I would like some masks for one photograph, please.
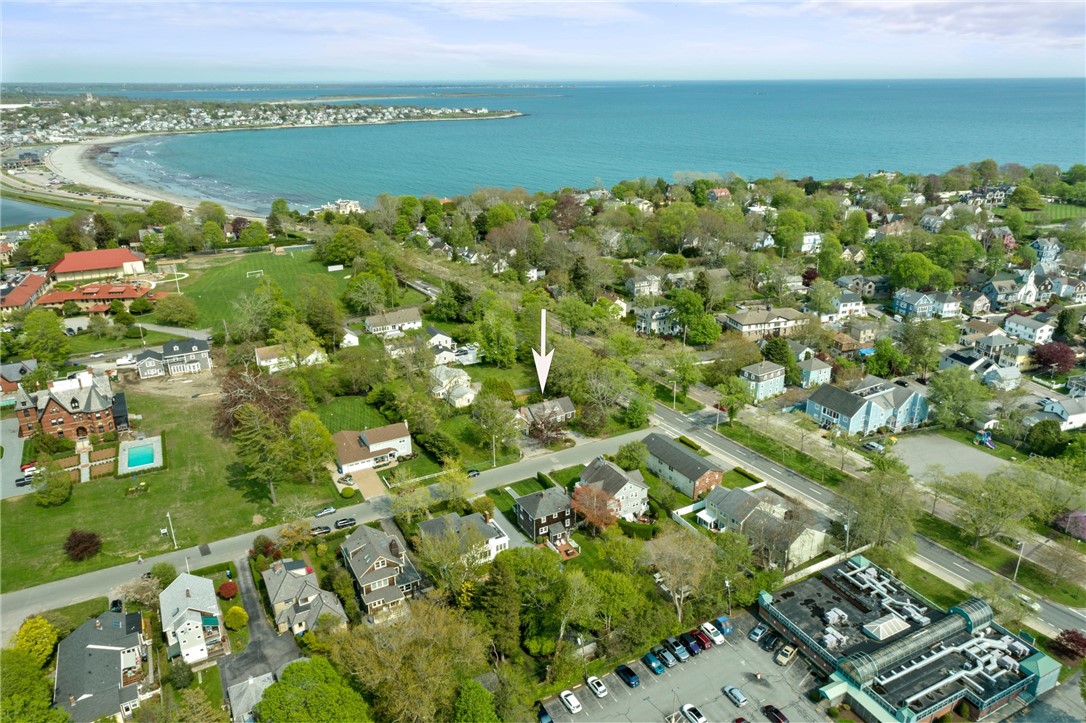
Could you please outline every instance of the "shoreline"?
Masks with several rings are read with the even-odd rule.
[[[52,172],[74,184],[101,190],[117,198],[103,200],[145,204],[158,200],[166,201],[191,211],[201,202],[210,200],[223,205],[228,216],[241,216],[261,220],[265,217],[253,209],[242,208],[221,199],[200,198],[123,180],[112,173],[96,161],[97,156],[110,152],[114,147],[152,137],[247,131],[276,131],[309,128],[327,128],[352,126],[389,125],[399,123],[497,120],[521,117],[526,114],[514,111],[506,114],[482,117],[446,118],[426,118],[360,123],[331,123],[315,125],[292,125],[208,129],[177,132],[156,132],[97,137],[57,146],[45,160],[45,164]],[[87,202],[86,198],[50,187],[33,185],[36,192],[46,196],[54,196],[61,199]],[[5,174],[5,182],[21,180]]]

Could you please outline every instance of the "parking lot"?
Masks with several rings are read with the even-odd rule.
[[[582,682],[573,690],[582,707],[581,713],[571,714],[556,696],[544,701],[544,706],[556,723],[579,721],[605,722],[610,721],[631,723],[668,720],[685,704],[695,704],[709,721],[717,723],[742,717],[752,722],[768,720],[761,712],[762,705],[774,704],[794,723],[825,720],[825,716],[802,692],[815,686],[815,681],[805,660],[800,658],[784,669],[773,662],[772,656],[747,639],[747,634],[758,622],[751,615],[740,612],[732,618],[734,629],[723,646],[715,646],[665,671],[662,675],[655,675],[638,659],[626,662],[640,678],[639,687],[629,688],[612,671],[601,678],[609,691],[604,698],[596,698]],[[743,708],[738,708],[724,696],[722,688],[729,685],[737,686],[749,701]]]

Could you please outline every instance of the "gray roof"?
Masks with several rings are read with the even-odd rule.
[[[754,376],[761,376],[784,370],[784,367],[771,361],[762,361],[742,368],[741,371]]]
[[[563,417],[576,411],[574,405],[569,396],[564,396],[557,399],[546,400],[520,408],[520,416],[529,424],[538,419],[544,419],[552,417]]]
[[[585,484],[598,486],[611,497],[615,496],[628,484],[647,489],[639,470],[626,472],[613,463],[600,456],[591,461],[589,465],[582,470],[580,476],[581,481]]]
[[[192,610],[218,617],[220,612],[212,580],[182,572],[159,596],[160,610],[160,618],[163,630],[173,629],[178,621],[187,611]]]
[[[825,383],[816,390],[809,399],[825,408],[832,410],[846,417],[851,417],[864,406],[865,400],[861,397],[845,390]]]
[[[760,501],[755,495],[741,488],[729,488],[717,486],[710,491],[705,500],[707,507],[712,506],[725,515],[741,524],[757,509]]]
[[[831,365],[815,357],[811,357],[797,363],[799,369],[806,371],[815,371],[832,368]]]
[[[531,519],[540,519],[559,514],[570,509],[570,499],[562,488],[556,487],[548,487],[546,489],[517,498],[516,503],[520,508],[524,509]]]
[[[148,360],[152,360],[161,363],[163,359],[162,353],[153,349],[146,349],[136,356],[135,359],[137,364]]]
[[[420,535],[440,536],[450,529],[462,538],[468,529],[474,529],[481,535],[481,539],[485,540],[497,537],[501,534],[491,525],[487,523],[485,518],[479,513],[473,513],[460,517],[454,511],[432,519],[421,521],[418,526]]]
[[[0,365],[0,377],[11,382],[19,382],[24,375],[37,370],[38,366],[36,359],[27,360],[8,363]]]
[[[199,339],[189,338],[181,340],[174,340],[163,345],[162,355],[167,358],[195,353],[205,353],[209,351],[209,345],[206,341]]]
[[[141,614],[137,613],[104,613],[96,619],[86,621],[60,642],[58,647],[54,697],[56,705],[71,715],[74,722],[93,721],[120,713],[121,703],[136,700],[138,695],[135,683],[122,687],[121,651],[140,646]],[[76,705],[70,705],[70,696],[77,700]]]
[[[273,564],[268,570],[263,571],[262,575],[272,606],[285,602],[291,603],[276,615],[275,624],[279,625],[285,622],[292,627],[300,620],[305,622],[306,630],[314,628],[322,614],[333,614],[346,623],[347,617],[337,596],[333,593],[320,588],[315,574],[301,561],[286,559]]]
[[[690,480],[698,480],[706,473],[718,468],[671,438],[657,433],[651,433],[642,441],[648,449],[649,454],[675,470]]]
[[[1007,323],[1012,322],[1024,327],[1036,330],[1044,326],[1049,326],[1048,323],[1034,318],[1016,315],[1008,316],[1004,323],[1005,327]]]
[[[275,678],[271,672],[256,676],[250,676],[246,679],[229,687],[227,694],[231,709],[233,723],[249,723],[254,720],[252,713],[253,708],[260,702],[265,691],[269,687],[275,682]]]
[[[398,540],[384,532],[364,525],[359,525],[347,538],[340,549],[353,575],[360,586],[372,581],[389,577],[388,569],[371,570],[377,559],[383,559],[400,569],[395,580],[398,586],[417,582],[421,577],[414,567]]]
[[[77,412],[88,413],[108,410],[112,406],[113,394],[109,379],[103,374],[93,374],[92,383],[86,386],[72,387],[68,380],[57,380],[52,387],[32,393],[25,392],[21,387],[17,390],[15,405],[16,411],[32,407],[36,408],[40,419],[50,401],[54,401],[67,411],[73,413]]]
[[[370,316],[365,319],[366,326],[375,327],[380,327],[394,325],[399,325],[416,322],[421,323],[421,319],[418,307],[408,307]]]

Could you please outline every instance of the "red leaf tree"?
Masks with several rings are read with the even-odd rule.
[[[1074,367],[1076,360],[1075,353],[1071,347],[1061,342],[1051,342],[1034,348],[1030,354],[1032,360],[1040,369],[1042,373],[1051,375],[1068,373]]]
[[[1063,629],[1054,641],[1054,645],[1064,652],[1069,657],[1076,660],[1086,657],[1086,634],[1079,630],[1075,629]]]
[[[226,581],[219,586],[217,590],[218,595],[225,600],[229,600],[235,597],[238,592],[238,587],[236,583],[232,581]]]
[[[583,485],[576,488],[573,495],[571,506],[573,510],[598,533],[615,523],[617,516],[614,510],[610,507],[611,498],[601,487],[594,485]]]

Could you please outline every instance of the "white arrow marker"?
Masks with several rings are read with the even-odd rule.
[[[541,392],[544,392],[554,351],[553,348],[549,353],[546,349],[546,332],[547,328],[546,315],[546,309],[541,309],[541,328],[540,351],[532,350],[534,360]]]

